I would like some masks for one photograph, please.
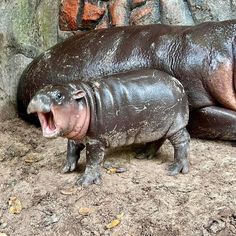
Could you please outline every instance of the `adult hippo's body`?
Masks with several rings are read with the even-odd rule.
[[[108,29],[96,30],[76,35],[53,47],[35,59],[25,71],[20,80],[17,98],[19,114],[26,117],[26,109],[29,102],[35,92],[50,83],[57,84],[80,79],[86,81],[92,78],[97,78],[126,71],[130,71],[142,68],[152,68],[164,71],[177,78],[183,85],[188,96],[191,111],[190,116],[189,131],[194,137],[230,140],[236,140],[236,19],[231,21],[202,23],[196,26],[170,26],[158,24],[154,25],[119,27]]]

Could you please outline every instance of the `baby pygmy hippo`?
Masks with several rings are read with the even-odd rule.
[[[63,85],[49,85],[38,91],[28,105],[28,113],[37,113],[39,118],[44,136],[48,138],[53,138],[61,136],[69,139],[66,169],[75,168],[80,154],[75,151],[76,144],[80,152],[85,144],[86,150],[86,167],[85,172],[79,180],[79,184],[86,185],[94,183],[99,183],[101,178],[100,171],[100,166],[103,160],[105,148],[110,148],[127,145],[143,143],[154,144],[159,148],[165,139],[169,139],[174,148],[174,162],[169,169],[170,175],[175,175],[181,172],[186,174],[189,169],[188,155],[190,138],[186,128],[189,113],[188,106],[187,97],[180,82],[171,76],[163,72],[155,70],[139,70],[105,77],[101,79],[85,81],[76,81],[72,83]]]

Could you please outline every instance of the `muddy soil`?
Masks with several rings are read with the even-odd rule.
[[[236,148],[234,143],[228,142],[220,142],[192,139],[190,160],[191,164],[191,169],[189,174],[172,177],[167,175],[167,166],[173,161],[173,151],[171,146],[167,141],[153,160],[138,160],[134,158],[134,151],[130,149],[125,151],[117,150],[107,155],[106,161],[128,169],[123,173],[113,173],[102,168],[103,181],[101,185],[94,185],[86,188],[76,187],[75,182],[85,169],[85,158],[83,153],[77,171],[64,175],[61,170],[66,157],[66,141],[63,139],[49,140],[42,137],[41,130],[18,119],[0,123],[0,235],[16,236],[39,235],[51,235],[88,236],[96,235],[129,236],[168,236],[181,235],[185,236],[198,235],[218,235],[225,236],[236,235]],[[8,199],[13,199],[18,205],[15,209],[10,207]]]

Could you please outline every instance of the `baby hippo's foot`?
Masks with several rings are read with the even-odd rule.
[[[188,173],[189,169],[189,163],[188,159],[189,153],[189,149],[190,137],[186,129],[184,128],[177,132],[169,138],[174,148],[174,162],[169,168],[169,175],[173,176],[178,174],[182,172],[184,174]]]
[[[71,160],[67,160],[65,165],[64,166],[62,170],[64,174],[65,173],[71,172],[75,170],[77,166],[77,160],[75,160],[69,159]]]
[[[175,162],[169,166],[168,171],[169,171],[169,175],[172,176],[179,174],[180,172],[184,174],[188,173],[189,171],[189,164],[188,160],[183,160],[181,161]]]
[[[101,175],[99,171],[97,170],[88,170],[90,171],[85,171],[85,173],[83,175],[77,182],[78,185],[87,186],[93,184],[100,184],[101,182]]]

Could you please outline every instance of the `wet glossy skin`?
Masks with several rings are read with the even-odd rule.
[[[86,171],[78,183],[85,185],[100,182],[100,165],[103,159],[105,148],[112,148],[134,144],[147,143],[160,147],[165,139],[169,139],[174,148],[174,161],[169,170],[171,175],[175,175],[181,172],[187,174],[189,167],[189,163],[187,158],[189,150],[189,135],[185,128],[188,122],[189,111],[187,97],[182,86],[179,81],[164,72],[153,70],[138,70],[140,71],[129,72],[106,77],[96,80],[91,80],[88,82],[74,82],[73,84],[58,86],[47,86],[36,93],[32,99],[28,107],[28,113],[36,112],[45,116],[44,120],[40,118],[44,135],[50,133],[52,137],[62,136],[71,140],[68,147],[70,155],[65,166],[65,171],[75,168],[79,157],[79,153],[75,153],[77,144],[77,150],[86,146]],[[51,118],[47,114],[51,113]]]
[[[38,89],[49,83],[60,83],[77,80],[88,80],[126,71],[132,71],[136,69],[153,68],[164,71],[177,78],[184,86],[188,96],[191,111],[189,129],[194,137],[207,138],[214,138],[226,140],[236,140],[236,96],[235,92],[236,84],[235,47],[236,25],[236,20],[217,22],[218,23],[211,22],[189,27],[157,25],[121,27],[92,31],[81,35],[77,35],[54,47],[43,54],[32,63],[22,76],[19,84],[18,93],[18,103],[19,113],[26,118],[26,108],[30,99]],[[214,125],[208,122],[208,126],[204,125],[213,115],[217,121]]]

